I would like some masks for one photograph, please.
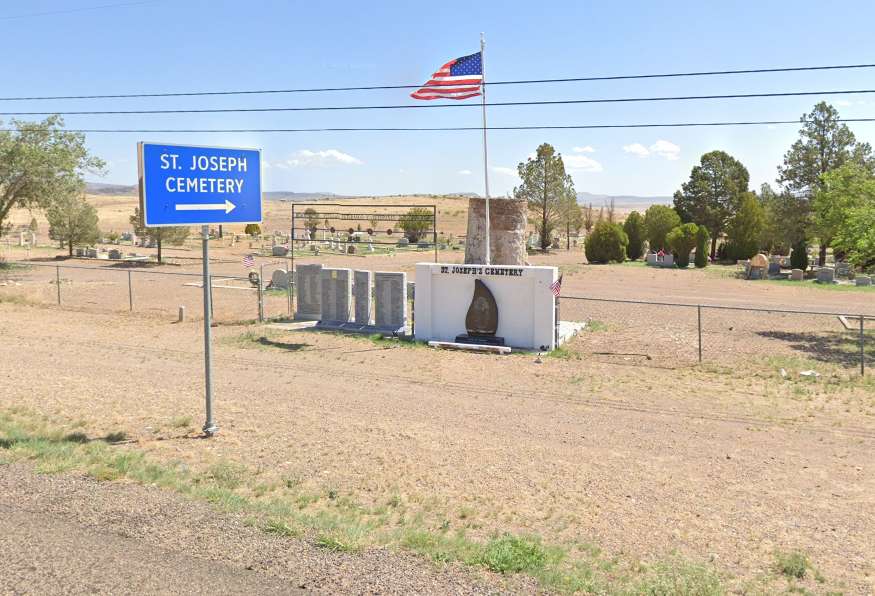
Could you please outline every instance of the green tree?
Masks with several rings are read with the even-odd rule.
[[[683,221],[705,226],[714,233],[711,244],[711,256],[715,257],[717,236],[725,230],[726,224],[737,208],[742,194],[748,191],[749,174],[746,168],[737,160],[724,151],[712,151],[701,156],[699,164],[693,167],[690,177],[674,195],[674,206]]]
[[[593,207],[591,202],[588,205],[582,208],[582,215],[583,219],[582,224],[585,231],[588,236],[592,229],[595,224],[595,216]]]
[[[602,221],[596,224],[592,233],[587,236],[585,243],[585,252],[588,262],[593,263],[624,262],[626,258],[626,247],[628,243],[628,239],[622,228],[617,224]]]
[[[399,226],[405,233],[405,235],[411,243],[416,243],[424,233],[431,230],[432,226],[432,210],[424,207],[415,207],[410,209],[399,220]]]
[[[307,230],[309,230],[311,239],[315,240],[317,231],[320,223],[318,213],[314,208],[308,207],[304,212],[305,221],[304,225]]]
[[[632,211],[626,219],[623,225],[624,232],[626,233],[628,240],[628,249],[627,247],[628,258],[633,261],[638,259],[644,254],[644,244],[646,236],[646,231],[644,219],[637,211]]]
[[[567,194],[562,200],[560,208],[559,222],[565,228],[566,240],[566,249],[570,251],[570,238],[572,231],[578,234],[583,225],[583,214],[575,194]]]
[[[707,266],[709,261],[708,257],[709,231],[704,225],[700,225],[697,230],[696,241],[695,267],[699,268],[703,268]]]
[[[748,259],[755,255],[760,249],[763,232],[766,223],[764,210],[754,193],[746,193],[736,213],[730,221],[727,232],[729,239],[731,250],[730,258],[737,260]]]
[[[32,217],[31,221],[28,227],[29,229],[32,233],[36,233],[38,230],[38,223],[36,217]]]
[[[839,113],[834,107],[824,102],[817,103],[812,112],[801,117],[800,137],[791,147],[784,157],[784,162],[779,168],[778,182],[795,196],[801,199],[797,217],[808,218],[811,201],[823,183],[823,176],[827,173],[851,162],[871,170],[873,166],[871,147],[868,143],[858,143],[854,135],[846,124],[839,122]],[[826,250],[832,239],[829,234],[835,230],[818,228],[815,223],[813,231],[820,243],[819,265],[825,264]]]
[[[809,263],[807,251],[807,245],[804,239],[793,245],[790,257],[791,267],[795,269],[807,270]]]
[[[532,221],[540,237],[541,250],[545,251],[549,248],[552,234],[561,217],[562,206],[569,196],[576,196],[570,175],[566,174],[562,158],[550,144],[544,143],[538,147],[535,158],[530,158],[518,165],[518,172],[523,184],[513,189],[515,198],[526,200],[532,216]]]
[[[807,205],[802,205],[803,201],[786,190],[776,193],[769,184],[763,184],[758,197],[764,209],[766,218],[762,241],[762,247],[772,253],[788,254],[790,248],[805,239],[807,217],[802,216],[807,210]]]
[[[875,176],[865,168],[851,162],[824,175],[821,188],[815,194],[812,205],[816,227],[832,239],[831,245],[837,253],[844,253],[855,264],[868,266],[875,262]]]
[[[134,233],[138,236],[145,237],[156,243],[158,251],[157,256],[158,263],[163,263],[163,258],[162,248],[164,244],[177,245],[183,244],[188,237],[190,232],[189,228],[180,226],[162,227],[144,227],[140,213],[139,208],[135,208],[134,214],[130,216],[129,220],[134,229]]]
[[[252,237],[256,237],[261,235],[261,228],[259,224],[255,223],[246,224],[244,229],[244,233]]]
[[[648,243],[651,251],[665,250],[667,248],[666,239],[666,235],[673,229],[682,224],[681,219],[678,214],[673,208],[663,205],[652,205],[645,211],[644,222]]]
[[[674,253],[676,265],[680,268],[684,268],[688,267],[690,253],[696,245],[698,233],[698,226],[693,223],[686,223],[673,228],[666,236],[666,242],[673,253]]]
[[[86,148],[84,135],[63,130],[63,120],[57,116],[51,116],[40,122],[11,121],[11,130],[0,131],[0,230],[5,229],[4,223],[13,208],[47,209],[55,197],[64,197],[82,184],[82,177],[86,172],[101,173],[104,165],[101,160],[90,155]]]
[[[87,202],[78,189],[74,188],[54,198],[46,213],[49,224],[49,237],[68,246],[68,255],[73,256],[73,247],[77,244],[94,244],[99,239],[98,216],[95,208]]]

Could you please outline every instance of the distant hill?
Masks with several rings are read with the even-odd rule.
[[[671,204],[673,197],[665,196],[655,196],[649,197],[629,195],[613,195],[597,194],[585,192],[577,192],[577,202],[580,204],[587,204],[592,203],[595,208],[609,203],[613,199],[616,207],[625,209],[640,208],[645,208],[655,204]]]
[[[88,182],[86,185],[86,191],[88,194],[103,195],[134,195],[138,194],[138,189],[137,185],[128,185],[110,184],[94,182]]]
[[[264,191],[262,197],[266,200],[280,201],[287,200],[304,202],[309,201],[315,201],[328,198],[342,198],[344,196],[328,192],[303,192],[281,191]]]

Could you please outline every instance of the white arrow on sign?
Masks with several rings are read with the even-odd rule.
[[[226,199],[224,203],[217,203],[213,204],[209,203],[203,204],[175,204],[175,211],[201,211],[224,210],[226,214],[229,213],[236,208],[236,205]]]

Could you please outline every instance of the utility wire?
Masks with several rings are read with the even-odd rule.
[[[109,4],[95,6],[66,9],[50,11],[4,16],[0,16],[0,20],[11,20],[44,16],[49,16],[61,14],[65,14],[78,12],[93,11],[111,8],[116,8],[154,3],[161,0],[144,0],[140,1]]]
[[[0,97],[0,101],[22,101],[99,99],[214,96],[270,94],[281,94],[404,89],[419,89],[422,84],[410,85],[397,85],[330,87],[248,90],[205,91],[191,92],[164,92],[115,94]],[[796,67],[703,71],[624,75],[594,76],[562,78],[489,81],[486,86],[606,81],[732,75],[790,72],[821,71],[875,68],[875,64],[853,64],[845,65],[810,66]]]
[[[317,132],[415,132],[438,131],[483,131],[482,127],[471,126],[469,127],[416,127],[332,128],[272,128],[250,129],[63,129],[67,132],[84,133],[136,133],[140,134],[161,133],[294,133]],[[800,124],[800,120],[762,120],[758,121],[650,123],[612,124],[492,126],[487,127],[487,130],[499,131],[522,130],[608,129],[696,127],[744,126]],[[850,118],[846,119],[837,119],[838,122],[854,123],[875,122],[875,118]],[[5,128],[1,132],[17,132],[20,130]],[[30,129],[24,128],[20,131],[26,131]]]
[[[379,105],[336,106],[282,107],[254,108],[203,108],[181,109],[125,110],[48,111],[0,112],[0,116],[41,116],[57,114],[62,115],[131,115],[209,113],[248,113],[329,111],[418,109],[467,108],[473,107],[480,108],[482,104],[491,107],[615,103],[731,99],[810,96],[819,95],[874,94],[875,89],[861,89],[859,90],[842,90],[734,94],[655,97],[609,98],[588,99],[520,101],[476,103]]]

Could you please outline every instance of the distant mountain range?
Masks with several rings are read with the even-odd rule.
[[[649,197],[629,195],[615,195],[597,194],[585,192],[577,192],[577,202],[584,205],[592,203],[593,207],[598,207],[609,204],[612,199],[616,207],[625,209],[632,208],[645,208],[654,204],[671,204],[673,198],[669,196],[655,196]]]
[[[668,196],[656,196],[612,195],[577,192],[577,202],[584,205],[592,203],[595,208],[608,204],[613,200],[616,207],[625,209],[634,208],[643,208],[655,204],[671,204],[672,198]],[[306,202],[324,199],[336,199],[353,198],[348,195],[342,195],[329,192],[264,191],[264,199],[276,201],[289,200]],[[98,195],[138,195],[137,185],[125,185],[90,182],[86,184],[86,192]],[[441,194],[441,196],[476,197],[481,195],[467,192]]]

